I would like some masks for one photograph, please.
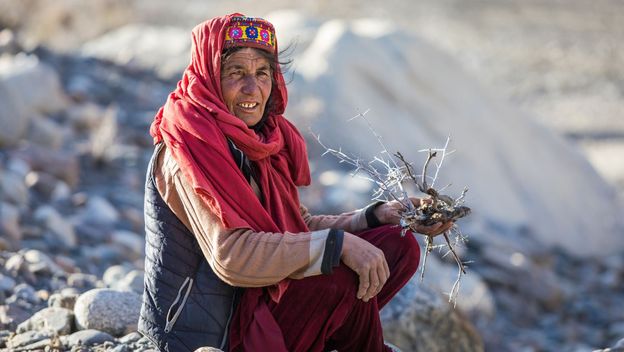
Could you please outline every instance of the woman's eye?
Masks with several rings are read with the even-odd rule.
[[[262,79],[266,79],[271,77],[269,76],[271,76],[269,71],[258,71],[256,76]]]

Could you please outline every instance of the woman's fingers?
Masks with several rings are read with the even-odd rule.
[[[449,221],[445,223],[439,222],[438,222],[432,225],[427,226],[423,225],[419,225],[416,229],[419,233],[430,236],[435,236],[443,233],[447,231],[454,225],[454,221]]]
[[[357,298],[360,299],[364,299],[365,296],[370,286],[370,270],[367,268],[362,268],[358,274],[359,276],[359,285],[357,294]]]

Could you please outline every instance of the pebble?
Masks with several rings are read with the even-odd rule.
[[[90,346],[95,345],[102,344],[106,342],[113,341],[114,337],[109,334],[105,332],[93,329],[88,329],[75,332],[70,335],[66,336],[62,339],[65,345],[75,346],[78,345]]]

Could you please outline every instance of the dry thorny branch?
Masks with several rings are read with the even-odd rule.
[[[417,175],[413,165],[399,152],[390,155],[382,140],[365,117],[369,110],[357,115],[350,120],[360,118],[365,122],[381,147],[381,154],[368,161],[344,153],[341,148],[337,150],[328,147],[322,143],[319,136],[314,136],[325,151],[323,155],[330,154],[338,158],[340,163],[345,163],[355,167],[353,174],[372,181],[377,187],[373,193],[373,200],[396,200],[404,207],[400,221],[402,237],[409,230],[415,233],[418,225],[431,225],[438,222],[454,221],[469,214],[471,209],[463,205],[467,187],[456,199],[440,193],[445,187],[440,190],[434,188],[439,172],[446,157],[455,151],[448,151],[449,136],[443,148],[419,150],[427,153],[427,158],[423,165],[421,173]],[[445,243],[440,245],[433,245],[433,236],[425,236],[425,248],[421,270],[421,281],[423,280],[426,267],[427,258],[434,248],[447,248],[445,255],[451,254],[458,266],[458,276],[449,293],[449,301],[456,302],[462,275],[466,274],[465,263],[459,257],[454,248],[465,243],[467,239],[455,223],[450,230],[442,234]],[[410,182],[421,192],[429,196],[430,202],[422,202],[418,209],[412,203],[404,186],[406,182]],[[433,160],[436,167],[434,175],[429,177],[429,167]]]

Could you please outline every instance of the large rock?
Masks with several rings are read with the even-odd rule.
[[[130,67],[153,70],[161,77],[167,79],[178,78],[190,61],[190,30],[172,27],[158,27],[140,24],[131,24],[108,33],[83,45],[82,50],[83,55],[106,60]]]
[[[485,349],[481,338],[472,324],[437,293],[426,286],[417,284],[417,278],[413,278],[393,299],[381,312],[382,323],[384,327],[384,336],[386,340],[390,341],[404,351],[417,351],[440,352],[452,351],[461,352],[480,352]]]
[[[77,325],[79,329],[95,329],[106,332],[114,336],[121,336],[126,333],[137,330],[137,326],[141,303],[141,295],[130,291],[119,291],[108,289],[93,289],[81,295],[76,302],[74,310]]]
[[[40,349],[32,349],[29,347],[41,341],[48,339],[54,335],[54,333],[50,331],[36,331],[28,331],[11,337],[7,343],[7,347],[9,348],[9,351],[17,351],[22,350],[27,351],[38,350]],[[42,348],[45,346],[36,346]]]
[[[64,308],[51,307],[49,308],[45,308],[37,313],[27,320],[19,325],[17,329],[18,334],[28,331],[35,330],[39,331],[44,330],[53,332],[54,334],[63,335],[69,334],[71,332],[73,324],[73,313],[71,310]]]
[[[80,171],[78,160],[76,155],[72,152],[60,150],[54,150],[47,148],[43,148],[32,144],[24,147],[15,152],[14,157],[21,159],[27,163],[32,170],[44,171],[66,182],[70,187],[74,187],[78,183]]]
[[[435,186],[456,185],[446,191],[454,196],[460,193],[464,185],[468,186],[467,204],[476,210],[471,217],[473,222],[482,224],[479,233],[484,239],[503,235],[530,238],[545,246],[561,248],[577,256],[592,257],[621,252],[624,248],[624,241],[619,240],[624,229],[623,208],[614,191],[592,168],[586,159],[560,136],[536,123],[532,117],[490,96],[449,57],[419,38],[379,21],[353,22],[334,20],[320,25],[310,45],[295,60],[295,76],[290,90],[292,101],[300,104],[289,107],[298,113],[291,116],[302,129],[308,126],[329,146],[369,160],[380,153],[381,147],[365,122],[360,119],[348,120],[360,112],[371,109],[366,118],[385,143],[389,152],[400,151],[419,168],[426,156],[417,150],[443,147],[448,135],[452,137],[450,148],[457,151],[447,158]],[[310,157],[320,156],[323,150],[311,139]],[[300,24],[294,23],[291,27],[277,28],[278,32],[297,32]]]
[[[70,248],[72,248],[76,246],[78,242],[72,223],[67,220],[52,207],[48,205],[45,205],[38,208],[35,212],[34,217],[44,225],[46,229],[50,230],[63,244]]]
[[[57,113],[63,110],[67,107],[69,102],[63,92],[58,74],[49,66],[41,61],[34,55],[25,55],[21,54],[13,57],[6,57],[0,61],[0,85],[4,85],[8,89],[10,98],[29,111],[45,114]]]
[[[95,345],[102,344],[109,341],[114,341],[114,337],[107,333],[93,329],[84,330],[78,331],[68,336],[63,337],[62,341],[68,346],[90,346]]]
[[[14,100],[12,98],[7,87],[0,81],[0,124],[3,128],[0,128],[0,147],[9,147],[15,145],[25,134],[29,125],[30,115],[26,113],[21,105]]]

